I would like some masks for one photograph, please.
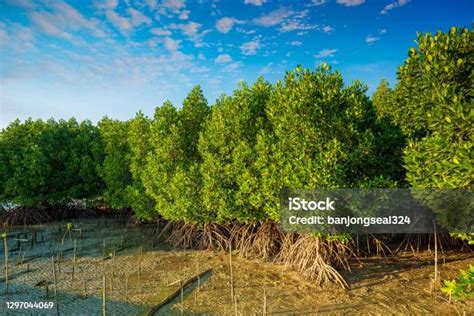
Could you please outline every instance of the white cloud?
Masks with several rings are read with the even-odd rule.
[[[151,33],[156,35],[159,36],[170,36],[172,34],[171,31],[168,30],[163,28],[154,28],[150,30]]]
[[[126,33],[132,30],[132,23],[125,17],[119,16],[116,12],[111,10],[107,10],[106,12],[106,16],[109,21],[118,29],[123,33]]]
[[[4,23],[0,22],[0,45],[4,46],[8,46],[19,52],[25,52],[35,48],[36,37],[36,33],[30,28],[17,23],[9,23],[8,26]]]
[[[216,28],[219,32],[223,33],[227,33],[232,29],[235,24],[240,24],[244,23],[244,22],[234,18],[230,17],[223,17],[216,22]]]
[[[257,6],[262,6],[265,2],[265,0],[244,0],[244,4],[249,4]]]
[[[241,67],[242,63],[240,62],[233,62],[228,64],[223,68],[223,72],[233,72],[237,70],[237,69]]]
[[[132,25],[137,26],[141,25],[142,24],[151,24],[151,19],[139,11],[132,8],[128,8],[127,10],[131,17],[131,21]]]
[[[366,43],[370,44],[368,45],[372,44],[380,39],[381,38],[370,35],[367,35],[365,39]]]
[[[261,46],[260,39],[256,38],[254,40],[244,43],[240,46],[240,48],[241,52],[245,55],[256,55],[257,51]]]
[[[54,17],[52,14],[45,12],[34,12],[30,14],[30,18],[36,26],[37,26],[45,33],[49,35],[69,40],[73,40],[73,36],[67,32],[64,31],[54,23]]]
[[[269,63],[265,66],[260,69],[258,73],[261,74],[265,74],[271,71],[271,70],[273,63],[271,62]]]
[[[331,33],[333,31],[335,31],[333,30],[335,29],[330,26],[324,26],[322,29],[323,32],[326,33]]]
[[[188,22],[190,23],[180,24],[173,23],[167,26],[170,29],[177,30],[175,29],[180,30],[183,35],[187,36],[190,40],[194,42],[195,47],[201,47],[204,45],[202,41],[205,35],[211,31],[209,30],[205,30],[200,32],[201,24],[194,22]]]
[[[383,10],[379,13],[384,14],[388,14],[389,11],[395,9],[395,8],[405,6],[411,0],[400,0],[393,2],[385,6]]]
[[[307,30],[316,29],[318,25],[307,24],[303,23],[297,19],[290,19],[289,21],[282,23],[282,24],[279,30],[282,32],[289,32],[297,30]]]
[[[341,5],[348,6],[357,6],[362,4],[366,1],[364,0],[337,0],[337,3]]]
[[[179,13],[179,11],[185,7],[185,1],[183,0],[164,0],[162,6],[167,9],[175,13]]]
[[[73,37],[68,31],[73,31],[86,30],[95,36],[100,37],[104,37],[106,34],[103,27],[97,19],[84,17],[80,12],[68,4],[62,1],[51,2],[49,7],[39,10],[29,12],[28,15],[31,20],[40,30],[49,35],[71,40],[75,39],[76,43],[81,40]]]
[[[324,50],[320,50],[316,55],[313,56],[316,58],[320,58],[333,57],[336,53],[339,50],[337,49],[322,49]]]
[[[232,57],[230,55],[226,54],[220,54],[220,56],[219,54],[215,60],[216,63],[227,63],[232,62]]]
[[[280,25],[279,32],[286,32],[299,31],[298,34],[301,35],[305,34],[307,30],[317,29],[319,25],[310,24],[303,21],[309,14],[309,10],[304,10],[295,12],[288,9],[282,8],[261,16],[253,20],[255,24],[266,27],[270,27]]]
[[[311,3],[312,6],[318,6],[322,5],[326,3],[326,0],[312,0]]]
[[[303,45],[303,43],[299,41],[294,41],[290,42],[290,45],[295,46],[296,46],[298,47]]]
[[[118,0],[99,0],[95,1],[95,7],[99,8],[97,9],[112,10],[116,8],[118,4]]]
[[[281,23],[288,17],[294,14],[294,12],[290,10],[284,9],[279,9],[274,11],[273,11],[265,15],[260,16],[260,17],[255,19],[254,22],[258,25],[266,27],[269,27],[277,25]]]
[[[170,51],[176,51],[179,49],[181,41],[177,40],[173,40],[172,38],[168,37],[167,37],[163,39],[163,43],[165,48]]]
[[[380,35],[387,33],[387,30],[385,29],[379,29],[379,34],[382,34]]]
[[[189,10],[185,10],[181,12],[179,16],[179,19],[182,20],[187,20],[189,17],[189,15],[191,11]]]
[[[190,23],[182,24],[173,24],[169,27],[172,29],[175,28],[181,30],[181,32],[185,35],[189,37],[191,37],[195,36],[198,32],[201,26],[201,24],[194,22],[188,22]]]
[[[154,11],[158,6],[157,0],[146,0],[146,3],[148,7],[149,7],[151,11]]]

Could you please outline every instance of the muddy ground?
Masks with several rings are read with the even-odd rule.
[[[173,249],[166,244],[153,242],[153,227],[127,228],[114,219],[88,219],[11,229],[8,233],[9,263],[8,294],[4,294],[6,285],[4,269],[0,291],[0,315],[33,314],[56,314],[56,307],[50,310],[29,309],[17,310],[7,310],[6,301],[40,302],[56,301],[54,293],[53,255],[55,259],[58,309],[60,314],[101,315],[103,306],[103,280],[105,275],[106,313],[112,315],[145,315],[179,288],[181,283],[203,271],[212,270],[196,282],[180,295],[158,311],[155,315],[182,314],[206,314],[219,315],[228,314],[251,315],[265,313],[279,315],[312,315],[317,314],[340,315],[423,315],[427,314],[452,315],[474,315],[474,302],[450,302],[433,281],[433,253],[425,252],[416,255],[409,253],[395,257],[362,259],[351,263],[352,272],[343,274],[350,285],[349,291],[331,285],[319,287],[305,280],[289,267],[232,256],[232,282],[230,275],[229,254]],[[451,279],[457,276],[459,269],[465,269],[474,262],[472,253],[440,253],[439,264],[440,280]],[[4,263],[4,248],[2,244],[0,259]],[[68,223],[74,224],[71,233],[67,231]],[[236,299],[232,300],[232,284]],[[74,261],[74,242],[77,246]]]

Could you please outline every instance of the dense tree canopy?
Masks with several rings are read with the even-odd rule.
[[[78,123],[75,119],[55,121],[51,119],[47,121],[29,119],[22,123],[18,120],[12,123],[2,131],[0,141],[1,162],[0,175],[2,180],[0,196],[2,201],[25,206],[35,206],[67,203],[74,199],[92,198],[101,194],[103,183],[98,173],[99,167],[103,159],[103,152],[98,128],[92,125],[90,121]]]
[[[357,81],[345,86],[342,76],[325,64],[312,71],[299,67],[286,73],[284,80],[273,85],[260,78],[253,85],[241,84],[230,96],[222,95],[211,108],[198,85],[193,88],[181,106],[175,107],[168,101],[156,109],[153,118],[148,118],[140,112],[132,119],[126,122],[104,118],[95,126],[89,122],[38,120],[15,121],[0,133],[0,201],[32,206],[62,203],[75,199],[91,199],[101,196],[113,209],[132,208],[138,217],[149,219],[157,216],[194,223],[241,221],[254,222],[279,219],[279,193],[284,188],[345,188],[404,187],[471,188],[474,175],[472,150],[473,142],[473,34],[470,30],[453,28],[447,33],[421,34],[398,73],[398,82],[393,89],[383,80],[370,100],[367,95],[367,88]]]
[[[168,101],[156,109],[153,122],[150,129],[150,151],[147,157],[147,162],[142,179],[147,193],[154,199],[156,211],[167,219],[184,220],[191,222],[200,222],[205,213],[201,201],[201,176],[199,168],[199,164],[202,159],[197,151],[197,145],[199,134],[210,111],[209,107],[200,87],[196,86],[183,102],[183,106],[178,110]]]

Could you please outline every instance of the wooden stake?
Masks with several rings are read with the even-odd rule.
[[[52,260],[53,277],[54,285],[54,292],[55,300],[56,310],[56,314],[59,315],[58,297],[57,292],[57,277],[56,275],[55,260],[53,255]]]
[[[232,301],[234,301],[235,296],[234,291],[234,282],[233,275],[232,258],[232,246],[230,246],[229,251],[229,259],[230,277],[230,288]]]
[[[182,280],[180,280],[180,286],[181,290],[180,295],[181,315],[185,314],[184,313],[184,289],[182,285]]]
[[[438,261],[437,244],[437,234],[436,223],[433,219],[434,229],[434,239],[435,257],[435,272],[434,279],[435,283],[437,282],[438,272]]]
[[[229,257],[230,275],[230,283],[231,297],[234,307],[234,312],[236,316],[237,314],[237,303],[234,286],[233,265],[232,267],[232,245],[230,245],[229,248]]]
[[[74,243],[73,256],[72,273],[72,280],[74,281],[75,268],[76,262],[76,240],[75,238]]]
[[[264,289],[263,298],[263,315],[267,315],[267,300],[266,289]]]
[[[5,278],[5,294],[8,294],[9,285],[8,278],[9,280],[8,267],[8,245],[7,238],[7,234],[5,231],[4,236],[4,260]]]
[[[106,277],[104,273],[103,278],[102,296],[102,315],[105,316],[106,316]]]
[[[128,297],[128,286],[129,280],[129,276],[127,273],[126,278],[126,279],[125,283],[126,281],[125,288],[125,298],[127,301]]]

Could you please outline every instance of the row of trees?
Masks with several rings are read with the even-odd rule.
[[[345,87],[341,74],[324,65],[313,71],[299,67],[285,75],[284,80],[273,85],[260,78],[251,86],[243,84],[229,96],[221,96],[211,108],[198,85],[193,89],[178,110],[168,101],[156,109],[153,118],[147,118],[141,112],[128,122],[103,118],[96,127],[89,122],[63,121],[15,121],[2,131],[0,141],[0,200],[23,205],[66,203],[72,199],[90,199],[101,197],[113,208],[132,208],[139,217],[149,219],[158,214],[168,219],[197,223],[238,221],[247,222],[278,220],[280,190],[284,187],[355,187],[359,188],[412,186],[417,187],[453,187],[470,188],[474,177],[472,150],[473,31],[453,28],[447,33],[418,35],[418,48],[410,49],[407,59],[399,69],[397,86],[392,90],[384,80],[370,100],[365,87],[359,81]]]

